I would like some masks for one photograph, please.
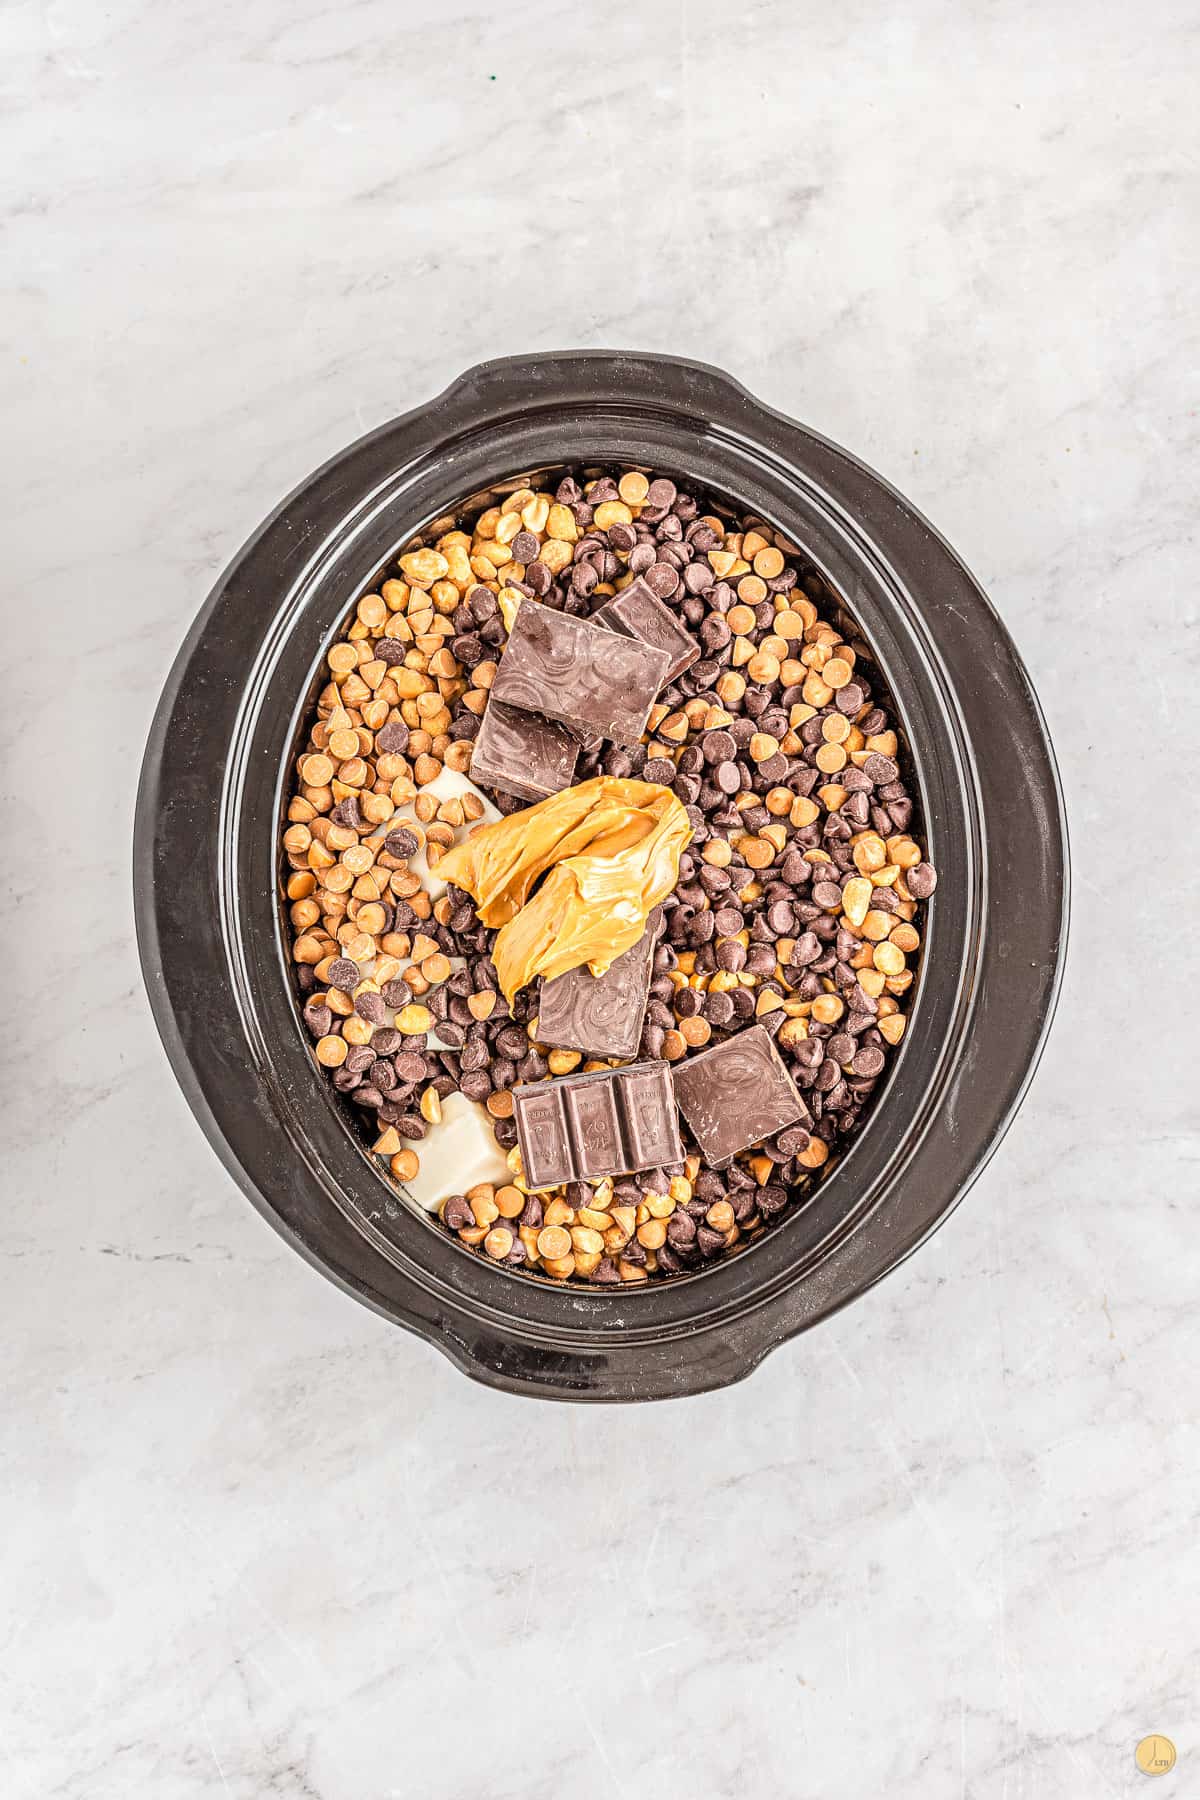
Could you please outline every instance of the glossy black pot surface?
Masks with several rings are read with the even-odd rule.
[[[918,1246],[959,1200],[998,1144],[1031,1078],[1052,1016],[1066,943],[1067,849],[1061,793],[1040,710],[1018,654],[977,583],[939,535],[889,486],[843,450],[764,406],[719,370],[681,360],[602,351],[490,362],[465,374],[441,396],[353,444],[300,486],[235,558],[194,623],[164,689],[145,757],[135,831],[135,899],[143,969],[160,1033],[189,1103],[232,1176],[288,1241],[348,1291],[445,1350],[466,1374],[509,1390],[563,1399],[637,1400],[695,1393],[744,1377],[769,1350],[860,1294]],[[908,1033],[863,1131],[810,1201],[740,1254],[688,1277],[617,1290],[555,1285],[492,1266],[396,1200],[312,1059],[290,975],[279,895],[278,839],[288,770],[318,686],[324,656],[353,602],[413,534],[495,484],[565,465],[652,465],[770,522],[797,544],[857,622],[890,692],[929,855],[939,870]]]

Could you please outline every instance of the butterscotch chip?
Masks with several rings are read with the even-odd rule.
[[[869,880],[859,876],[850,878],[843,888],[842,897],[843,915],[848,924],[856,929],[862,927],[870,906],[872,886]]]
[[[360,747],[358,732],[352,728],[331,731],[327,741],[328,753],[339,763],[358,756]]]
[[[738,850],[744,861],[753,869],[760,870],[769,867],[774,860],[776,852],[775,847],[762,837],[748,836],[739,841]]]
[[[509,1219],[518,1217],[524,1209],[526,1198],[515,1186],[507,1185],[495,1190],[495,1200],[500,1216]]]
[[[766,581],[776,578],[783,572],[784,560],[782,552],[774,546],[766,545],[755,553],[752,565],[755,573]]]
[[[466,1197],[477,1225],[486,1229],[492,1226],[500,1215],[494,1197],[494,1190],[490,1184],[481,1184],[468,1191]]]
[[[483,1240],[483,1246],[486,1253],[493,1260],[503,1260],[511,1252],[514,1240],[513,1233],[505,1227],[497,1226],[489,1230]]]
[[[488,1097],[485,1103],[486,1109],[493,1118],[500,1119],[507,1119],[513,1117],[513,1101],[511,1092],[507,1090],[495,1090]]]
[[[426,1007],[416,1004],[410,1004],[403,1007],[395,1014],[395,1027],[405,1035],[419,1035],[429,1032],[433,1022],[432,1014]]]
[[[563,1226],[547,1226],[540,1231],[537,1240],[538,1253],[548,1263],[564,1258],[570,1253],[572,1246],[569,1232]]]
[[[887,850],[881,837],[873,832],[867,832],[853,846],[852,855],[856,867],[863,875],[869,875],[874,871],[882,869],[888,862]]]
[[[799,1153],[796,1160],[803,1166],[807,1168],[819,1168],[828,1160],[829,1150],[823,1139],[814,1136],[805,1150]]]
[[[431,586],[433,582],[447,575],[450,569],[445,557],[438,552],[428,549],[422,549],[400,557],[399,562],[401,569],[410,585],[425,588]]]
[[[759,651],[756,655],[752,656],[746,666],[748,675],[755,681],[764,684],[769,684],[779,679],[781,666],[779,657],[766,651]]]
[[[349,1047],[345,1039],[339,1035],[329,1035],[320,1039],[315,1046],[315,1057],[322,1066],[333,1069],[342,1066],[348,1053]]]
[[[846,765],[847,753],[840,742],[824,742],[818,747],[815,759],[818,767],[823,773],[832,774],[839,772]]]
[[[416,1151],[410,1148],[403,1148],[391,1157],[390,1169],[393,1176],[400,1181],[411,1181],[419,1170],[419,1159]]]
[[[334,773],[334,764],[327,755],[319,753],[306,756],[301,763],[300,772],[302,779],[309,787],[320,788],[330,784]]]
[[[898,1012],[879,1018],[877,1027],[886,1042],[893,1046],[898,1045],[904,1034],[906,1027],[906,1018]]]
[[[836,995],[822,994],[812,1001],[812,1015],[819,1023],[828,1024],[836,1023],[842,1016],[844,1009],[843,1001]]]

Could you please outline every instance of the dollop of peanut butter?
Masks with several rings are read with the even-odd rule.
[[[509,1001],[538,974],[551,979],[585,963],[598,976],[642,937],[650,911],[675,888],[681,854],[692,834],[684,806],[669,788],[656,784],[604,776],[586,781],[477,830],[438,864],[438,876],[473,895],[479,920],[499,931],[492,954],[502,991]]]

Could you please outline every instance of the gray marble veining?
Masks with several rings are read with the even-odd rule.
[[[3,1043],[3,1441],[0,1784],[10,1800],[475,1800],[776,1800],[1110,1800],[1143,1792],[1132,1748],[1157,1729],[1180,1750],[1165,1795],[1198,1783],[1196,1060],[1190,1019],[1200,858],[1188,811],[1198,706],[1195,522],[1198,213],[1194,10],[1178,1],[812,7],[683,0],[662,7],[224,4],[16,0],[0,14],[6,557],[3,764],[8,1027]],[[489,354],[613,343],[701,356],[862,455],[914,497],[982,577],[1027,657],[1061,756],[1077,861],[1072,967],[1041,1075],[1003,1151],[943,1232],[871,1297],[782,1351],[740,1390],[646,1410],[555,1409],[475,1389],[435,1352],[351,1305],[274,1239],[219,1168],[173,1085],[143,1001],[130,924],[129,843],[135,778],[157,691],[215,572],[284,492],[335,449]]]

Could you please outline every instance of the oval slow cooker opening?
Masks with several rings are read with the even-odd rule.
[[[280,766],[273,831],[278,863],[276,926],[281,977],[290,993],[297,1037],[307,1051],[310,1040],[300,1017],[303,1002],[290,956],[284,859],[278,847],[285,824],[293,772],[328,674],[325,657],[353,618],[356,601],[396,573],[397,555],[463,524],[521,487],[553,487],[568,472],[588,478],[612,468],[585,453],[571,462],[559,461],[502,472],[463,497],[444,497],[433,516],[404,526],[384,556],[360,572],[321,643],[293,715],[291,735]],[[929,944],[936,945],[937,894],[925,904],[925,933],[908,1013],[910,1026],[853,1137],[828,1168],[806,1185],[785,1214],[756,1233],[734,1254],[752,1258],[767,1240],[788,1232],[789,1253],[799,1262],[813,1257],[832,1234],[848,1225],[863,1197],[842,1182],[836,1208],[824,1209],[805,1226],[804,1221],[836,1170],[845,1170],[872,1126],[881,1103],[907,1056],[925,986],[935,973]],[[396,1242],[396,1225],[403,1214],[417,1219],[427,1232],[474,1266],[481,1260],[432,1216],[407,1198],[370,1151],[375,1123],[333,1088],[312,1065],[312,1105],[329,1107],[347,1132],[374,1179],[349,1198],[348,1217],[372,1229],[385,1244]],[[907,780],[918,798],[910,828],[937,866],[939,846],[930,840],[924,809],[926,786],[909,737],[905,709],[862,624],[807,544],[790,540],[801,567],[801,580],[812,574],[823,590],[813,597],[823,617],[837,624],[870,668],[872,695],[889,710],[901,740],[900,760]],[[620,464],[668,476],[742,530],[761,522],[788,536],[784,521],[756,510],[727,490],[699,481],[689,467],[630,457]],[[667,1281],[674,1285],[708,1281],[725,1264],[723,1259],[695,1269],[620,1289],[587,1287],[609,1303],[640,1305]],[[527,1286],[532,1279],[562,1289],[547,1276],[485,1263],[501,1279]]]

